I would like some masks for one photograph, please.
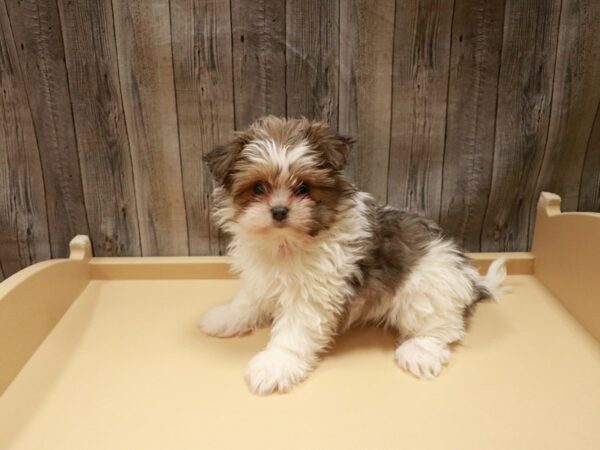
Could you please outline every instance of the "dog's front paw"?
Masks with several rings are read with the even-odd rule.
[[[429,337],[414,337],[402,343],[395,351],[395,359],[398,365],[419,378],[434,378],[439,374],[449,358],[450,352],[446,345],[441,344],[434,339]]]
[[[270,348],[259,353],[250,361],[246,373],[246,380],[252,392],[259,395],[263,395],[275,392],[284,392],[288,391],[296,384],[305,378],[310,369],[310,365],[293,353],[284,349]]]
[[[229,337],[241,335],[251,331],[247,325],[234,310],[230,304],[225,304],[211,309],[202,315],[199,324],[200,328],[207,334],[218,337]]]

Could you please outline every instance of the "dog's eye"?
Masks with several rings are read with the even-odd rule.
[[[297,195],[306,195],[308,194],[310,190],[310,186],[305,182],[303,182],[297,187],[296,191]]]
[[[265,193],[266,189],[264,184],[262,183],[256,183],[253,187],[253,193],[256,195],[261,195]]]

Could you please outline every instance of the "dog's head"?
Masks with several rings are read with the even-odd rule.
[[[283,119],[272,117],[265,117],[257,121],[246,130],[238,134],[234,140],[209,152],[204,158],[216,182],[220,200],[218,213],[222,225],[230,231],[241,230],[245,232],[266,237],[270,234],[276,235],[314,238],[323,230],[330,228],[347,206],[347,200],[354,191],[352,184],[347,181],[342,172],[347,159],[352,140],[336,133],[324,123],[310,121],[306,119]]]

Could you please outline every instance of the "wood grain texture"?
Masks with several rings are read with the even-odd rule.
[[[451,46],[450,77],[448,87],[448,104],[442,185],[440,224],[462,246],[472,251],[479,250],[481,233],[491,182],[492,163],[494,147],[494,129],[504,14],[504,0],[455,0],[452,28]]]
[[[594,123],[588,141],[587,148],[580,185],[580,189],[578,209],[582,211],[600,212],[600,101],[596,111]]]
[[[381,202],[386,202],[388,195],[388,168],[389,160],[392,78],[392,63],[394,39],[394,2],[390,0],[380,0],[373,2],[362,0],[340,1],[340,52],[339,129],[341,133],[354,137],[357,141],[350,156],[347,172],[360,188],[370,192]]]
[[[74,118],[83,187],[93,249],[96,256],[141,255],[133,173],[120,89],[111,0],[100,0],[92,2],[75,2],[68,0],[58,0]]]
[[[229,3],[218,0],[171,0],[172,39],[177,106],[185,198],[189,236],[190,255],[218,254],[220,250],[219,234],[210,217],[212,184],[210,173],[202,161],[202,155],[230,139],[234,126],[231,35]]]
[[[454,1],[445,0],[427,0],[419,1],[399,0],[396,5],[392,102],[392,126],[390,152],[390,176],[388,184],[388,200],[391,204],[423,214],[438,221],[440,216],[445,124],[446,118],[451,26]]]
[[[551,117],[547,141],[540,173],[537,180],[536,190],[533,194],[535,201],[541,191],[553,192],[561,197],[563,211],[573,211],[578,208],[580,185],[588,143],[600,97],[600,40],[598,36],[598,24],[600,24],[600,3],[595,0],[564,0],[562,4],[553,89]],[[530,212],[530,238],[535,220],[535,211]]]
[[[529,214],[535,206],[534,194],[547,137],[552,95],[560,6],[557,2],[538,0],[526,4],[516,0],[508,0],[506,5],[503,44],[499,82],[492,184],[485,220],[481,246],[483,251],[505,251],[511,249],[526,249],[528,245]]]
[[[231,0],[231,7],[235,104],[235,124],[237,129],[242,129],[261,116],[268,114],[279,116],[286,116],[286,79],[285,0]]]
[[[59,16],[55,1],[34,0],[6,1],[12,30],[17,50],[40,153],[47,204],[48,219],[52,253],[53,257],[64,257],[68,255],[68,244],[71,238],[77,234],[88,234],[89,230],[84,201],[67,76]]]
[[[304,116],[311,119],[322,120],[337,128],[338,124],[339,38],[339,1],[328,1],[312,0],[300,1],[288,0],[286,8],[286,40],[288,47],[286,54],[286,90],[287,114],[291,117]]]
[[[22,76],[4,1],[0,0],[0,237],[0,280],[31,264],[51,257],[46,207],[40,158],[31,115],[24,86],[22,82]]]
[[[467,251],[527,251],[538,192],[543,189],[561,194],[565,210],[600,211],[600,1],[588,0],[305,0],[94,0],[0,0],[0,273],[0,278],[41,259],[67,255],[69,240],[77,233],[91,234],[96,255],[198,255],[223,253],[227,242],[210,220],[212,180],[200,156],[262,115],[303,116],[324,120],[358,140],[351,153],[347,173],[361,188],[374,194],[378,200],[435,218]]]
[[[113,5],[120,78],[126,122],[132,157],[140,231],[142,255],[159,255],[188,254],[188,237],[182,181],[171,48],[169,0],[114,0]]]

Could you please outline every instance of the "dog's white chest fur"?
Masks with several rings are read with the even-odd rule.
[[[348,282],[353,276],[359,276],[356,264],[363,254],[361,242],[371,236],[359,207],[355,214],[350,215],[318,239],[312,240],[284,233],[262,239],[246,239],[242,233],[235,235],[230,248],[234,270],[240,273],[244,286],[251,284],[251,289],[262,292],[272,314],[276,314],[278,308],[291,307],[301,309],[303,304],[308,304],[322,312],[328,311],[341,313],[349,296],[354,295]]]

